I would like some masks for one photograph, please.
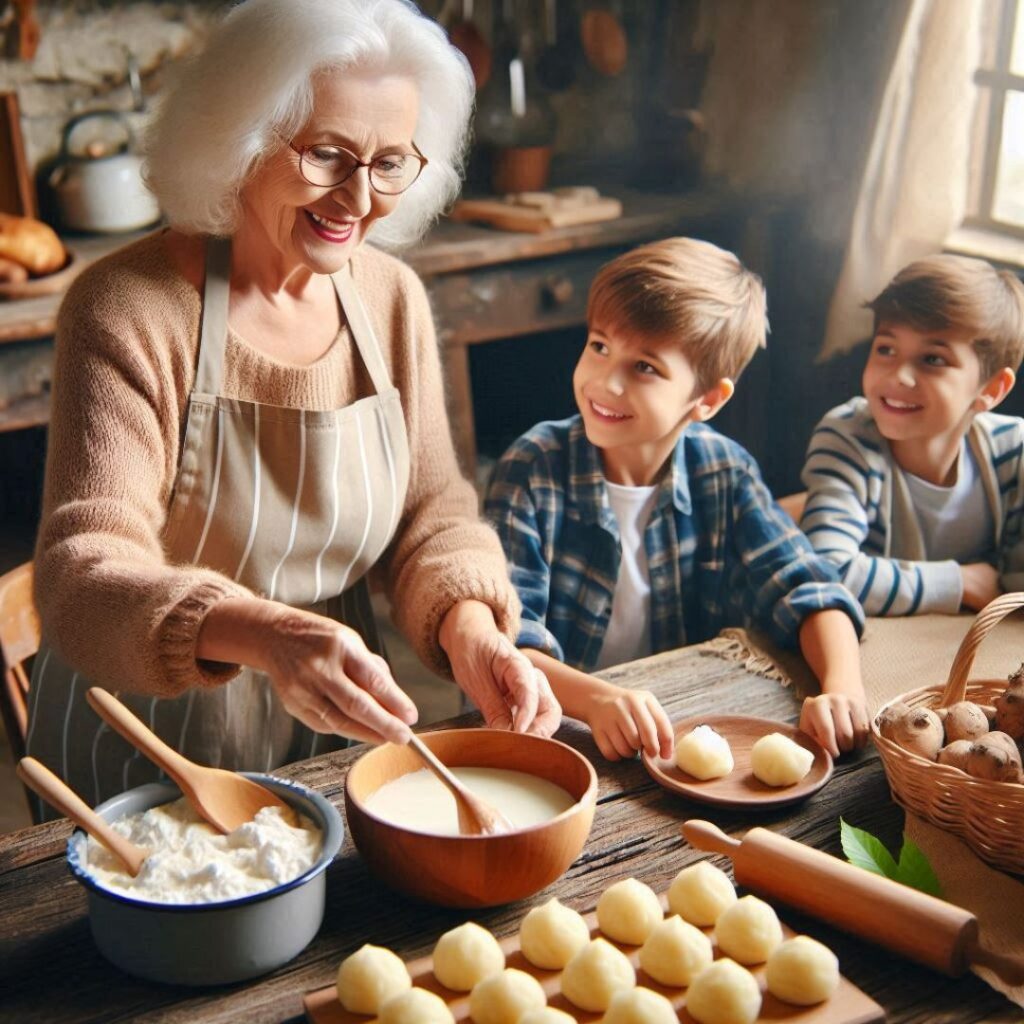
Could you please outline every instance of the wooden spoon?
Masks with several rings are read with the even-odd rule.
[[[493,835],[512,831],[513,826],[497,809],[468,790],[449,768],[443,764],[416,734],[412,734],[410,745],[426,763],[430,769],[452,794],[456,802],[460,833],[466,835]]]
[[[66,783],[33,757],[22,757],[17,765],[16,772],[21,781],[48,803],[78,825],[121,860],[132,876],[137,876],[149,852],[137,846],[118,833],[77,795]]]
[[[168,774],[204,819],[225,835],[252,819],[262,807],[280,807],[290,819],[294,814],[290,807],[273,792],[235,772],[199,765],[189,760],[168,746],[112,694],[98,687],[91,687],[85,695],[90,705],[104,721]]]

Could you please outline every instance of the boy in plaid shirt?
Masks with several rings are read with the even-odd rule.
[[[603,755],[613,760],[642,750],[669,758],[673,732],[664,711],[650,693],[617,687],[588,674],[594,670],[712,637],[727,625],[757,624],[786,646],[798,645],[821,684],[821,694],[805,700],[799,724],[834,754],[864,744],[869,723],[859,666],[858,636],[863,614],[828,562],[816,555],[805,537],[774,503],[749,453],[705,424],[733,395],[734,382],[766,338],[765,295],[761,282],[732,255],[706,242],[676,237],[641,247],[605,265],[594,280],[588,302],[588,339],[573,376],[579,414],[565,421],[540,423],[513,444],[497,466],[484,509],[502,540],[524,612],[517,644],[547,676],[567,715],[587,722]]]

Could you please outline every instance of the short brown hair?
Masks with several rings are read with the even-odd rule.
[[[940,254],[917,260],[904,267],[868,306],[874,312],[874,334],[883,321],[905,325],[919,331],[957,330],[969,336],[979,359],[982,382],[1004,367],[1017,371],[1024,359],[1024,284],[1011,272],[997,270],[984,260],[946,254]]]
[[[760,346],[765,347],[767,327],[765,290],[759,277],[744,267],[735,255],[705,241],[676,237],[644,245],[613,260],[599,271],[590,288],[587,313],[588,325],[631,332],[678,343],[693,367],[699,392],[706,391],[724,376],[736,380]]]

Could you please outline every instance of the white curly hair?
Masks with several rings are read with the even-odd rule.
[[[382,247],[397,248],[416,242],[458,193],[468,139],[474,92],[472,75],[463,55],[449,44],[441,28],[405,0],[247,0],[232,9],[213,31],[202,51],[183,65],[147,134],[145,177],[170,224],[183,232],[228,236],[236,230],[240,213],[239,193],[263,160],[303,127],[312,111],[314,76],[327,69],[353,69],[407,75],[417,84],[421,103],[414,141],[430,162],[393,213],[373,224],[369,237]]]

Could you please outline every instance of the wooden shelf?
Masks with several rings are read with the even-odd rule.
[[[20,399],[8,406],[0,409],[0,433],[47,425],[50,415],[50,393],[41,394]]]

